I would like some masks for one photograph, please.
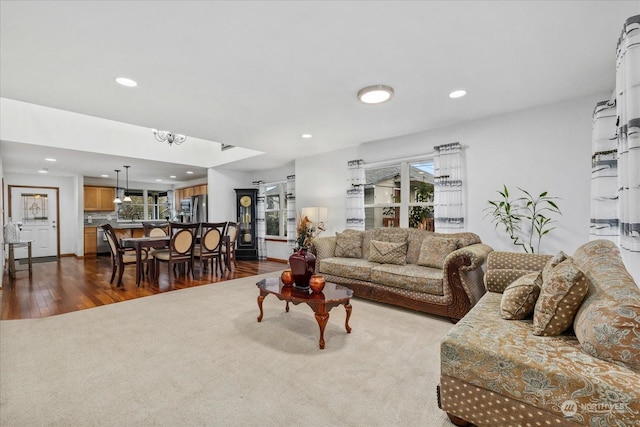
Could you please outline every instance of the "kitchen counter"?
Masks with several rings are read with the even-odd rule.
[[[84,222],[84,227],[98,227],[104,224],[109,224],[115,229],[142,229],[142,222],[134,221],[122,221],[94,220],[92,223]],[[165,223],[168,221],[151,220],[143,222],[154,223]]]

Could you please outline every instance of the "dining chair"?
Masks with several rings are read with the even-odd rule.
[[[224,272],[224,268],[222,258],[222,248],[225,244],[225,240],[226,222],[220,222],[218,223],[200,223],[200,229],[199,238],[194,248],[194,262],[197,258],[199,262],[200,279],[202,279],[204,268],[211,262],[212,271],[217,274],[219,267],[221,276]]]
[[[168,265],[169,280],[171,277],[172,268],[179,264],[186,264],[185,273],[186,275],[190,270],[193,278],[193,252],[200,223],[170,223],[170,237],[168,249],[161,249],[153,252],[155,281],[159,276],[159,262],[166,262]]]
[[[113,228],[110,224],[105,224],[101,226],[104,231],[111,250],[112,258],[112,275],[110,281],[112,284],[117,270],[118,276],[117,287],[121,287],[122,277],[124,272],[124,268],[128,265],[136,265],[136,255],[135,250],[122,248],[120,245],[118,236]],[[141,261],[146,263],[147,257],[146,252],[141,253]]]
[[[234,266],[237,267],[236,257],[236,253],[238,234],[238,227],[236,222],[229,221],[227,224],[226,231],[225,235],[228,240],[227,244],[222,247],[223,257],[227,268],[231,269],[231,261],[233,261]]]
[[[169,232],[169,222],[162,223],[158,223],[142,222],[143,232],[145,237],[158,237],[167,236]]]
[[[161,237],[168,236],[169,232],[169,223],[167,222],[160,223],[152,222],[142,222],[143,232],[144,237]],[[154,249],[149,252],[148,249],[144,249],[147,251],[148,259],[146,267],[147,273],[149,273],[149,268],[154,266],[154,260],[149,258],[149,257],[153,257],[154,253],[160,249]]]

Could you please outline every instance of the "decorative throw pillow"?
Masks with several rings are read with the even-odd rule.
[[[407,242],[401,243],[388,242],[372,240],[370,244],[369,255],[368,261],[386,264],[390,264],[405,265],[406,263]]]
[[[362,258],[362,237],[361,233],[340,233],[336,232],[336,242],[335,255],[336,257],[351,258]]]
[[[550,259],[546,263],[542,271],[542,278],[543,282],[547,281],[552,269],[563,261],[569,258],[564,252],[561,251],[555,255]]]
[[[542,277],[541,272],[532,272],[518,278],[504,290],[501,302],[501,315],[504,319],[511,320],[522,320],[533,312],[539,295],[542,284]]]
[[[533,335],[553,336],[558,335],[568,328],[572,323],[576,313],[589,288],[589,282],[587,277],[574,263],[572,259],[567,259],[556,266],[550,272],[547,279],[543,281],[541,291],[535,307],[533,322]]]
[[[449,254],[457,249],[457,243],[456,239],[434,236],[425,236],[422,242],[418,259],[417,265],[442,269],[444,266],[444,261]]]

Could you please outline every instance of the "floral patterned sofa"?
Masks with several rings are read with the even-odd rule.
[[[475,233],[441,234],[414,228],[378,228],[365,231],[347,230],[334,236],[317,238],[313,242],[312,249],[316,255],[316,273],[322,274],[326,280],[346,286],[353,290],[355,296],[448,317],[455,322],[462,318],[486,291],[482,281],[484,273],[483,266],[487,256],[493,249],[483,244]]]
[[[609,241],[597,240],[582,245],[572,257],[558,263],[558,257],[540,255],[493,252],[488,256],[485,283],[488,291],[478,303],[443,339],[441,345],[441,382],[439,388],[439,405],[456,425],[499,426],[547,425],[552,426],[582,425],[597,426],[640,426],[640,290],[624,266],[617,247]],[[542,295],[556,297],[561,294],[559,301],[573,300],[575,310],[557,310],[553,314],[569,325],[566,331],[535,335],[537,324],[546,312]],[[520,292],[521,302],[534,303],[533,313],[521,320],[504,320],[505,310],[512,302],[506,294],[528,280],[541,287],[538,300]],[[567,267],[576,272],[574,286],[563,293],[553,283],[567,283]],[[579,296],[580,283],[586,283],[583,297]],[[563,274],[553,276],[555,270],[565,266]]]

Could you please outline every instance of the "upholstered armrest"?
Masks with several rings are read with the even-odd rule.
[[[449,264],[455,263],[457,258],[463,260],[462,264],[458,263],[457,266],[463,271],[467,271],[474,270],[482,266],[487,259],[489,254],[494,250],[491,247],[485,244],[479,243],[463,247],[449,254],[445,260],[444,268],[447,269]]]
[[[546,263],[552,256],[536,254],[494,251],[487,257],[487,270],[484,277],[484,282],[485,286],[488,291],[502,293],[506,287],[518,278],[533,271],[541,271]]]
[[[444,277],[446,285],[450,290],[455,303],[452,307],[449,316],[452,318],[460,318],[473,307],[486,291],[482,280],[484,273],[483,266],[488,256],[493,250],[490,246],[480,243],[476,243],[459,249],[449,254],[445,260],[444,267]]]

